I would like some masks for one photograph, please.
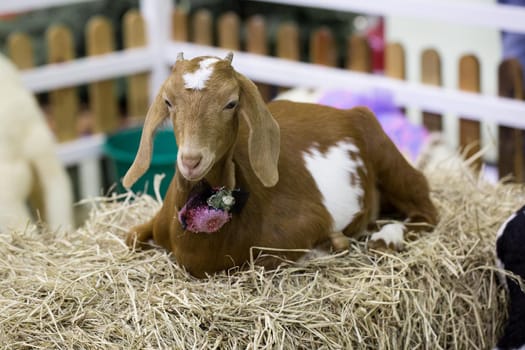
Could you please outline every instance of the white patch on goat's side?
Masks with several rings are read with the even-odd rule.
[[[318,150],[318,145],[315,145],[306,152],[302,153],[307,169],[313,177],[322,196],[323,203],[332,218],[332,228],[333,232],[341,231],[351,223],[356,214],[360,212],[362,208],[362,199],[364,192],[357,169],[363,166],[363,162],[357,155],[359,150],[354,144],[348,141],[341,141],[329,148],[327,152],[323,154]],[[350,152],[354,153],[355,160],[351,157]],[[352,177],[356,180],[352,183]]]
[[[206,83],[210,77],[213,72],[213,65],[220,60],[216,58],[207,58],[200,61],[199,65],[199,69],[191,73],[187,73],[183,74],[184,83],[185,88],[189,89],[200,90],[204,89]]]
[[[377,232],[373,234],[370,239],[373,241],[382,239],[386,244],[387,248],[392,243],[394,247],[398,247],[403,244],[404,232],[405,226],[400,223],[394,223],[392,224],[388,224],[384,226]]]

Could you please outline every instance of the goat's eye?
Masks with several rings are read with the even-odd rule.
[[[226,110],[230,110],[236,107],[238,102],[236,101],[231,101],[223,108]]]
[[[172,105],[170,101],[166,99],[164,101],[167,107],[171,109],[172,107]]]

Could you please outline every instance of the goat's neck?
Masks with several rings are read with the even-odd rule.
[[[205,179],[212,187],[225,187],[229,189],[234,189],[236,185],[235,166],[231,157],[232,156],[228,156],[223,159],[218,163],[214,165],[214,166],[206,176]]]

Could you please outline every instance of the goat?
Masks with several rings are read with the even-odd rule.
[[[510,216],[501,226],[498,231],[496,242],[497,265],[501,268],[512,272],[524,279],[525,279],[525,205],[522,208]],[[508,313],[509,317],[502,336],[499,340],[496,349],[518,349],[525,350],[525,292],[522,291],[518,283],[511,278],[502,275],[503,284],[507,288],[509,297],[508,308]]]
[[[136,158],[123,179],[123,184],[127,189],[149,168],[154,130],[167,118],[171,118],[178,147],[176,171],[159,212],[149,221],[132,229],[126,239],[131,246],[151,240],[172,252],[176,261],[197,277],[242,265],[249,260],[254,246],[282,250],[279,257],[296,261],[304,254],[296,250],[330,246],[332,242],[338,248],[344,248],[347,244],[340,245],[342,236],[355,237],[365,232],[369,224],[375,221],[379,214],[380,200],[391,205],[409,221],[437,224],[437,212],[429,196],[429,187],[424,176],[407,162],[384,132],[373,114],[367,108],[356,108],[345,111],[313,104],[276,101],[266,105],[253,82],[235,70],[231,65],[232,53],[224,59],[206,56],[185,60],[180,53],[171,73],[160,89],[147,114]],[[398,248],[403,239],[403,226],[391,223],[372,236],[370,242],[376,247]],[[198,219],[186,216],[189,207],[200,200],[204,205],[204,214],[228,212],[214,217],[210,228],[190,221]],[[226,191],[223,199],[227,202],[237,201],[234,207],[224,209],[210,203],[214,194]],[[279,258],[265,257],[257,262],[270,268],[279,263]]]
[[[45,121],[45,117],[33,95],[23,84],[19,73],[13,64],[4,56],[0,54],[0,75],[2,79],[0,86],[0,93],[2,97],[0,103],[0,231],[9,230],[23,230],[30,220],[31,216],[30,211],[26,203],[32,194],[41,191],[43,205],[45,210],[44,217],[50,229],[65,229],[73,227],[73,196],[71,186],[67,172],[56,155],[56,148],[52,133]],[[37,188],[37,192],[31,190]]]

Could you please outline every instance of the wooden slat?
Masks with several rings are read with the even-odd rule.
[[[266,23],[264,17],[260,16],[252,16],[247,20],[246,25],[246,51],[251,53],[263,55],[268,55],[268,45],[266,27]]]
[[[237,14],[233,12],[228,12],[221,15],[218,19],[217,27],[218,29],[218,46],[226,49],[235,50],[240,50],[240,40],[239,36],[240,30],[240,20]]]
[[[149,106],[149,99],[148,95],[149,87],[149,73],[141,73],[127,77],[127,113],[129,117],[136,118],[143,121]],[[124,15],[123,26],[124,48],[134,48],[146,46],[145,23],[139,11],[135,10],[130,10]]]
[[[441,62],[440,57],[437,51],[433,49],[427,49],[423,51],[421,58],[421,83],[434,86],[442,86],[441,68]],[[439,114],[428,112],[423,112],[423,123],[425,127],[431,131],[443,131],[442,116]]]
[[[70,87],[56,90],[49,93],[50,110],[51,112],[55,134],[59,142],[74,140],[78,137],[77,118],[79,109],[78,93],[76,87]],[[72,33],[70,29],[62,25],[56,25],[49,28],[46,33],[47,48],[47,61],[51,64],[69,61],[75,59],[75,48]]]
[[[192,19],[192,41],[197,44],[213,46],[213,20],[211,12],[205,9],[197,10]]]
[[[189,40],[188,27],[188,14],[186,10],[179,6],[178,6],[173,10],[172,17],[172,39],[177,41],[181,41],[185,42]]]
[[[89,84],[90,107],[94,117],[94,127],[96,132],[110,133],[116,130],[119,124],[119,120],[116,95],[115,90],[115,85],[113,80],[108,80]],[[113,30],[110,21],[102,17],[98,16],[93,18],[88,22],[86,34],[87,54],[93,56],[104,54],[114,51],[114,45]]]
[[[466,55],[461,58],[459,64],[459,89],[463,91],[476,93],[480,93],[480,67],[479,60],[473,55]],[[480,123],[477,121],[460,118],[459,121],[460,146],[467,150],[466,155],[467,159],[481,150],[481,132]],[[480,159],[473,164],[475,170],[479,170],[481,167],[482,159]]]
[[[268,55],[268,45],[266,27],[266,22],[262,16],[252,16],[247,20],[246,25],[246,51],[255,54],[264,55]],[[271,88],[268,84],[256,83],[257,86],[262,96],[265,101],[269,101],[271,98]]]
[[[276,53],[277,57],[290,60],[298,61],[300,60],[299,37],[299,31],[298,26],[294,23],[289,22],[283,24],[279,26],[277,34],[277,44]]]
[[[17,67],[22,70],[27,69],[34,67],[34,56],[32,44],[31,39],[26,33],[16,32],[9,35],[7,41],[7,48],[8,54],[10,58]]]
[[[514,180],[520,182],[525,182],[525,131],[502,126],[499,126],[499,133],[498,168],[500,178],[511,175]],[[523,69],[517,59],[509,59],[504,61],[499,65],[498,74],[498,90],[499,96],[522,100],[525,98],[523,75]]]
[[[405,65],[405,54],[404,49],[401,44],[397,43],[391,43],[386,46],[385,53],[385,75],[388,77],[402,80],[406,80]]]
[[[280,58],[296,61],[299,61],[301,57],[300,50],[300,45],[299,28],[295,23],[291,22],[285,22],[278,27],[277,35],[276,56]],[[281,93],[287,90],[286,87],[280,87],[277,92]]]
[[[404,49],[402,45],[398,43],[391,43],[386,45],[385,52],[385,67],[384,72],[385,76],[395,79],[404,80],[406,79],[406,62]],[[401,105],[400,110],[402,113],[406,113],[406,107]]]
[[[333,35],[331,31],[326,27],[322,27],[312,32],[310,39],[310,61],[313,63],[334,67],[337,66],[337,49]]]
[[[367,38],[361,35],[352,35],[347,42],[347,52],[345,68],[359,72],[367,73],[371,73],[372,71],[371,50]]]

